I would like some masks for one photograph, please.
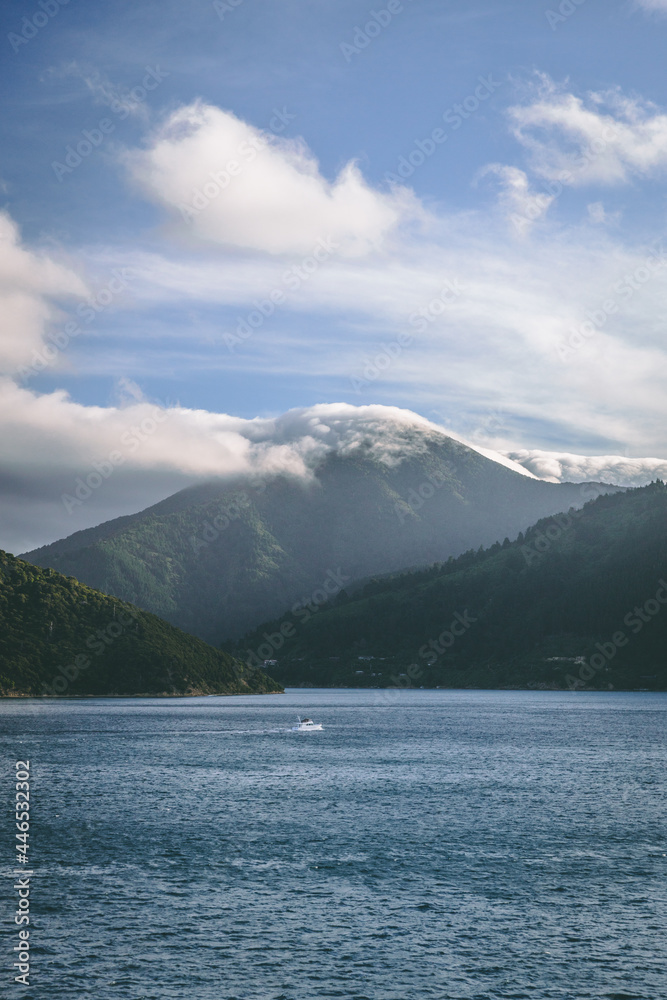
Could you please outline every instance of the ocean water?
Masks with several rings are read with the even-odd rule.
[[[3,996],[39,1000],[128,998],[132,1000],[309,1000],[319,998],[387,1000],[552,1000],[666,1000],[667,848],[665,781],[667,694],[444,691],[299,690],[275,697],[0,702],[4,813],[1,862],[3,877]],[[31,765],[31,987],[13,984],[13,835],[14,761],[29,758]],[[288,733],[297,713],[311,715],[326,726],[321,733]]]

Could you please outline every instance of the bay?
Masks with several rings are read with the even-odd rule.
[[[667,994],[663,955],[667,908],[665,762],[667,694],[450,691],[291,690],[280,696],[177,699],[108,699],[0,702],[0,730],[4,761],[3,800],[12,805],[14,760],[31,761],[32,960],[30,989],[12,986],[20,997],[233,1000],[298,1000],[332,997],[384,1000],[493,1000],[504,998],[591,1000],[662,1000]],[[2,879],[11,897],[13,823],[5,809]],[[292,734],[297,713],[324,723],[323,732]],[[10,954],[17,929],[3,921],[4,955]]]

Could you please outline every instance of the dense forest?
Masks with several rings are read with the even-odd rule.
[[[0,551],[0,695],[129,695],[262,693],[281,690],[280,686],[258,669],[247,667],[230,656],[152,615],[115,598],[109,597],[55,571],[42,569]]]
[[[234,651],[250,663],[277,659],[271,670],[283,683],[313,685],[581,688],[667,690],[667,487],[659,481],[646,487],[597,498],[581,509],[540,520],[524,534],[421,570],[372,580],[354,591],[348,588],[325,604],[307,601],[295,604],[288,614],[247,634]]]

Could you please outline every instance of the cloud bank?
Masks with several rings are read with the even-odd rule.
[[[346,456],[360,450],[389,465],[398,464],[406,454],[424,451],[433,437],[450,436],[444,429],[414,413],[394,407],[327,404],[289,411],[278,417],[247,420],[224,414],[137,401],[122,407],[89,407],[74,402],[61,392],[38,396],[8,381],[0,384],[0,424],[6,431],[3,468],[4,506],[0,547],[20,552],[114,517],[139,510],[192,482],[217,477],[231,480],[240,476],[262,477],[285,474],[308,480],[321,460],[332,451]],[[477,450],[521,472],[505,457],[483,449]]]
[[[549,480],[603,479],[633,486],[662,474],[663,460],[599,458],[516,448],[519,443],[584,440],[591,450],[659,454],[664,438],[666,353],[664,343],[666,248],[623,245],[601,230],[606,214],[595,201],[590,219],[561,230],[542,219],[558,196],[539,194],[527,170],[495,164],[485,170],[500,179],[503,211],[538,218],[542,223],[517,240],[486,213],[430,214],[428,238],[400,226],[406,219],[426,214],[406,189],[385,194],[370,188],[352,163],[329,182],[303,144],[267,135],[220,109],[197,103],[175,111],[143,148],[127,155],[126,164],[140,188],[167,209],[175,223],[156,246],[90,248],[80,255],[91,272],[131,274],[130,292],[114,301],[112,331],[103,350],[88,341],[99,374],[161,375],[181,362],[170,346],[177,335],[176,310],[212,308],[217,328],[229,332],[283,279],[287,257],[309,252],[319,238],[335,239],[339,249],[323,266],[286,295],[278,331],[264,323],[232,354],[219,341],[217,355],[201,354],[196,323],[181,355],[208,369],[333,379],[351,399],[382,398],[423,406],[462,435],[474,415],[501,412],[501,426],[484,438],[483,454]],[[17,552],[120,514],[135,511],[196,480],[213,476],[264,475],[282,471],[305,477],[327,451],[369,446],[385,461],[397,461],[405,446],[415,447],[415,428],[443,434],[443,428],[394,407],[334,404],[253,420],[136,399],[118,407],[82,406],[62,392],[41,395],[18,386],[10,377],[47,344],[54,328],[66,323],[66,307],[89,295],[87,282],[55,256],[24,247],[14,222],[0,214],[0,370],[11,376],[0,384],[0,431],[3,436],[3,544]],[[579,98],[548,81],[511,115],[518,138],[537,176],[548,180],[577,151],[583,156],[613,119],[613,139],[580,169],[591,182],[616,183],[662,168],[667,117],[652,106],[617,94]],[[141,353],[142,318],[167,315],[157,351]],[[134,340],[115,356],[115,342],[129,326]],[[108,317],[96,312],[99,333]],[[217,170],[215,191],[205,186]]]
[[[463,441],[487,457],[523,474],[553,481],[603,481],[638,486],[667,473],[667,461],[585,456],[539,451],[518,451],[505,455],[470,442],[409,410],[378,405],[322,404],[308,408],[291,410],[279,416],[248,419],[137,399],[119,407],[83,407],[61,392],[37,395],[8,381],[0,382],[0,425],[5,429],[1,483],[3,496],[1,549],[22,552],[123,514],[133,513],[190,484],[210,478],[233,480],[245,475],[259,479],[284,474],[307,480],[327,454],[349,455],[361,451],[390,466],[399,463],[406,454],[423,453],[433,441],[444,436]]]
[[[625,456],[584,456],[567,453],[536,450],[520,450],[507,453],[507,457],[530,471],[538,478],[553,482],[580,482],[593,481],[632,487],[642,486],[658,478],[667,480],[667,460],[655,458],[629,458]]]

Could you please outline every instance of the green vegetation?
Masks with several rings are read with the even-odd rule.
[[[71,575],[97,589],[129,601],[214,644],[239,636],[262,620],[274,617],[320,586],[331,573],[350,581],[431,563],[517,533],[540,517],[582,504],[600,491],[595,486],[547,483],[525,477],[438,433],[390,426],[387,431],[400,460],[390,465],[376,457],[380,442],[371,440],[344,456],[328,455],[309,482],[281,476],[257,484],[244,480],[232,485],[215,482],[187,489],[138,514],[108,522],[27,554],[29,561]]]
[[[44,570],[0,551],[0,696],[51,695],[149,695],[261,693],[283,690],[261,671],[246,667],[228,654],[217,650],[152,615],[115,598],[109,597],[52,570]]]
[[[284,683],[314,685],[578,688],[667,690],[667,487],[659,481],[647,487],[599,497],[580,510],[541,520],[514,542],[506,541],[426,569],[371,581],[356,592],[341,593],[325,605],[300,608],[247,634],[235,652],[252,663],[272,650],[280,665],[271,670]]]

